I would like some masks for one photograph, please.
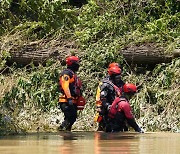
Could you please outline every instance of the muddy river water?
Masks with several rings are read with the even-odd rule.
[[[142,154],[180,154],[180,133],[146,133],[142,134],[136,133],[114,133],[92,132],[61,132],[57,133],[45,133],[24,135],[8,136],[4,137],[0,137],[0,154],[122,154],[131,154],[135,153]]]

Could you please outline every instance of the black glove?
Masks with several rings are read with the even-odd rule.
[[[133,127],[136,132],[141,132],[141,129],[136,122],[134,118],[130,119],[127,119],[128,124],[132,127]]]
[[[144,130],[140,128],[138,130],[139,133],[144,133]]]
[[[73,102],[71,98],[68,98],[68,105],[73,105]]]

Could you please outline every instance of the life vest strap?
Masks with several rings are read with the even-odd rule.
[[[59,99],[59,103],[67,103],[68,101],[67,97],[64,95],[62,96],[60,96]],[[73,96],[72,101],[75,105],[77,102],[77,98],[74,98]]]
[[[119,88],[114,84],[110,81],[109,80],[105,80],[102,82],[108,83],[113,87],[116,92],[118,96],[121,96],[122,92],[122,89]]]

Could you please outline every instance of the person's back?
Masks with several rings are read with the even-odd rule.
[[[65,97],[69,98],[73,97],[71,98],[75,98],[81,95],[81,88],[82,84],[78,77],[77,76],[74,72],[74,71],[69,68],[68,68],[64,70],[63,70],[60,76],[60,80],[59,81],[61,86],[60,91],[61,89],[61,93],[65,95]]]
[[[111,108],[110,108],[108,116],[110,117],[111,127],[111,131],[113,132],[122,131],[127,131],[127,129],[125,130],[124,129],[126,125],[126,121],[134,130],[138,132],[142,132],[141,128],[138,126],[133,115],[132,110],[130,105],[129,100],[134,94],[137,90],[135,85],[133,84],[125,84],[123,87],[123,93],[124,93],[121,97],[117,97],[113,102]]]

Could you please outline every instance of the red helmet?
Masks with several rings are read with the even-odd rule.
[[[128,84],[124,84],[123,89],[123,91],[127,93],[132,92],[134,93],[137,92],[137,88],[134,84],[130,83],[126,83]]]
[[[108,73],[110,76],[114,74],[115,75],[121,74],[121,70],[118,66],[114,66],[109,68],[108,69]]]
[[[120,68],[120,65],[117,63],[114,62],[109,64],[108,68],[116,66]]]
[[[74,63],[79,63],[79,58],[76,56],[70,56],[66,58],[66,63],[69,67],[70,66]]]

